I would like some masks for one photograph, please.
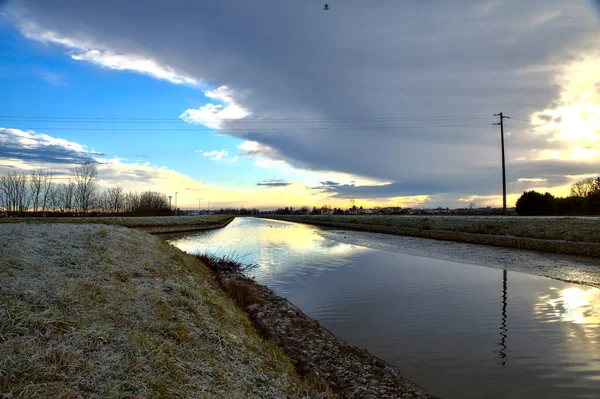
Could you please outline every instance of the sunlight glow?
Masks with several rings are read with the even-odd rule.
[[[546,136],[549,142],[560,142],[561,150],[551,149],[540,149],[538,153],[538,159],[569,159],[584,160],[597,157],[600,150],[600,96],[597,83],[597,72],[600,68],[600,57],[587,57],[564,68],[563,72],[557,79],[557,83],[561,88],[560,97],[555,101],[555,106],[531,115],[531,121],[538,133]]]
[[[558,296],[552,299],[549,295],[540,297],[540,304],[538,304],[538,313],[545,313],[552,316],[558,321],[572,322],[578,324],[586,325],[592,331],[600,326],[600,289],[592,288],[585,289],[577,287],[571,287],[557,292]]]

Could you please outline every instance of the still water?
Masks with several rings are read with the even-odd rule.
[[[251,273],[259,282],[268,286],[345,340],[397,366],[406,377],[422,386],[432,394],[445,398],[600,398],[600,289],[520,273],[406,254],[350,244],[345,237],[355,233],[332,234],[313,226],[263,219],[239,218],[223,229],[193,234],[170,242],[189,253],[209,252],[245,254],[243,262],[261,265]],[[372,240],[380,240],[382,235],[372,234]],[[361,233],[363,241],[370,233]]]

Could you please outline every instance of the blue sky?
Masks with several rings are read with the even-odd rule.
[[[276,172],[252,166],[252,160],[241,157],[235,162],[213,161],[200,152],[227,150],[232,159],[239,151],[237,147],[244,141],[229,136],[219,135],[217,131],[203,126],[192,126],[178,119],[179,115],[188,108],[197,108],[214,100],[207,98],[200,88],[174,84],[134,72],[110,70],[71,59],[61,46],[37,42],[24,37],[4,19],[0,25],[0,82],[3,92],[11,95],[0,96],[0,107],[3,116],[27,116],[61,118],[114,118],[97,123],[87,120],[82,123],[53,122],[49,120],[38,121],[3,118],[4,125],[24,130],[31,129],[85,145],[91,150],[135,162],[166,166],[207,184],[255,186],[257,182],[277,176]],[[165,119],[152,122],[119,123],[120,118]]]
[[[199,195],[233,206],[333,205],[346,207],[353,198],[363,205],[437,206],[500,205],[501,197],[500,151],[495,112],[513,117],[506,125],[507,181],[510,205],[525,190],[534,189],[564,195],[575,180],[600,174],[600,84],[596,75],[600,67],[600,21],[591,0],[534,0],[519,2],[440,0],[429,3],[383,0],[366,8],[363,0],[346,0],[325,13],[319,3],[266,0],[255,5],[242,0],[196,2],[147,0],[141,13],[138,4],[116,0],[85,2],[74,0],[7,0],[0,11],[0,120],[0,168],[60,167],[65,153],[96,157],[102,164],[102,185],[122,184],[126,189],[188,192],[181,200],[192,207]],[[85,118],[82,123],[66,122],[65,118]],[[60,157],[53,165],[51,155],[55,149]],[[35,121],[33,117],[50,117],[58,120]],[[154,119],[144,124],[134,118]]]

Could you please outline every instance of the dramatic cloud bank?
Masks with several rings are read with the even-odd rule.
[[[72,58],[115,69],[132,70],[178,84],[206,84],[205,94],[215,102],[196,109],[182,110],[181,118],[190,123],[199,123],[245,140],[245,155],[254,157],[258,166],[279,167],[284,163],[296,168],[351,174],[389,183],[368,185],[326,184],[314,190],[338,197],[377,198],[418,195],[448,195],[448,199],[493,195],[501,188],[499,133],[492,114],[502,111],[514,119],[507,121],[506,138],[509,188],[514,193],[543,183],[545,188],[567,184],[578,176],[600,173],[596,159],[600,150],[597,67],[599,63],[600,24],[588,1],[539,0],[523,1],[409,1],[383,0],[372,4],[359,0],[345,0],[323,13],[322,5],[310,2],[230,1],[205,0],[197,2],[148,0],[141,11],[139,4],[114,0],[96,2],[31,0],[10,2],[9,12],[29,38],[67,47]]]

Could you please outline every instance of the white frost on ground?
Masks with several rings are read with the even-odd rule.
[[[93,224],[0,224],[0,393],[13,397],[166,397],[231,398],[302,397],[294,376],[290,377],[290,363],[274,345],[259,338],[247,319],[214,283],[212,276],[202,264],[157,237],[128,228]]]

